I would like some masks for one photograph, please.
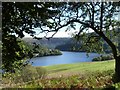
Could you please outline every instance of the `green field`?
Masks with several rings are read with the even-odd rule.
[[[114,60],[109,60],[111,61],[107,61],[95,62],[84,62],[80,63],[68,64],[57,65],[49,66],[44,66],[44,67],[48,72],[48,76],[53,77],[57,77],[63,75],[64,76],[68,76],[78,74],[90,73],[98,71],[103,72],[101,71],[113,70],[115,65],[114,64]]]
[[[93,62],[86,62],[70,64],[55,65],[51,66],[43,66],[43,68],[47,70],[47,77],[41,80],[38,80],[30,83],[24,86],[21,87],[30,88],[60,88],[58,87],[63,88],[73,88],[71,87],[76,88],[103,88],[111,86],[113,87],[114,85],[112,81],[112,76],[114,72],[114,60],[108,60],[110,61]],[[40,68],[42,67],[38,67],[36,68]],[[118,84],[117,86],[119,86]]]

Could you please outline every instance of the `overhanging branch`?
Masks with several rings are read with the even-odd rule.
[[[90,24],[83,22],[77,19],[73,19],[75,20],[71,20],[69,21],[65,24],[60,27],[59,27],[54,31],[57,31],[62,28],[69,25],[69,24],[74,22],[79,23],[87,27],[91,27]]]

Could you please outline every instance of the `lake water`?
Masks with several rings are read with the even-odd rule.
[[[32,66],[46,66],[60,64],[67,64],[81,62],[91,62],[94,57],[101,56],[98,54],[94,53],[90,53],[88,58],[88,56],[87,56],[85,52],[64,52],[66,51],[62,52],[62,55],[54,56],[49,56],[41,57],[37,57],[30,59],[30,63],[32,63]]]

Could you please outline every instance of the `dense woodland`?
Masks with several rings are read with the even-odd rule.
[[[40,57],[44,56],[57,55],[61,55],[62,54],[59,50],[55,49],[50,49],[46,47],[43,45],[36,44],[35,42],[31,44],[27,42],[23,41],[22,42],[24,43],[22,43],[26,49],[27,49],[31,52],[29,52],[32,56],[33,57],[39,56]],[[29,54],[28,53],[28,55],[29,55]]]
[[[75,51],[79,52],[77,51],[85,52],[85,50],[86,52],[85,47],[84,48],[80,48],[80,47],[82,44],[81,45],[82,40],[78,42],[79,41],[77,41],[73,38],[52,38],[49,40],[44,38],[40,40],[30,38],[26,37],[27,38],[23,38],[22,40],[30,44],[34,43],[42,45],[47,47],[48,48],[53,49],[57,49],[63,51]],[[103,44],[103,53],[111,53],[112,52],[109,46],[105,41]],[[119,38],[120,36],[117,37],[115,42],[118,42],[118,47],[120,50],[120,42]]]

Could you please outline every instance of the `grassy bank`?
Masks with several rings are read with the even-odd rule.
[[[104,88],[109,86],[113,86],[116,87],[116,86],[120,87],[120,84],[114,85],[112,81],[112,77],[114,73],[114,62],[112,59],[111,61],[93,62],[87,62],[71,64],[56,65],[50,66],[46,66],[42,67],[42,68],[46,69],[47,73],[47,75],[43,78],[38,78],[25,83],[23,82],[18,83],[20,84],[12,85],[12,87],[27,88]],[[41,67],[35,67],[31,67],[31,69],[29,70],[34,69],[33,71],[37,70],[36,69],[39,70],[41,70]],[[26,76],[27,76],[28,72],[27,71]]]
[[[53,77],[57,77],[62,75],[65,76],[69,76],[79,74],[83,74],[88,73],[89,74],[93,72],[100,71],[101,72],[109,70],[114,70],[114,60],[110,60],[110,61],[94,62],[85,62],[81,63],[67,64],[58,65],[48,66],[44,66],[44,67],[48,72],[48,76]]]

